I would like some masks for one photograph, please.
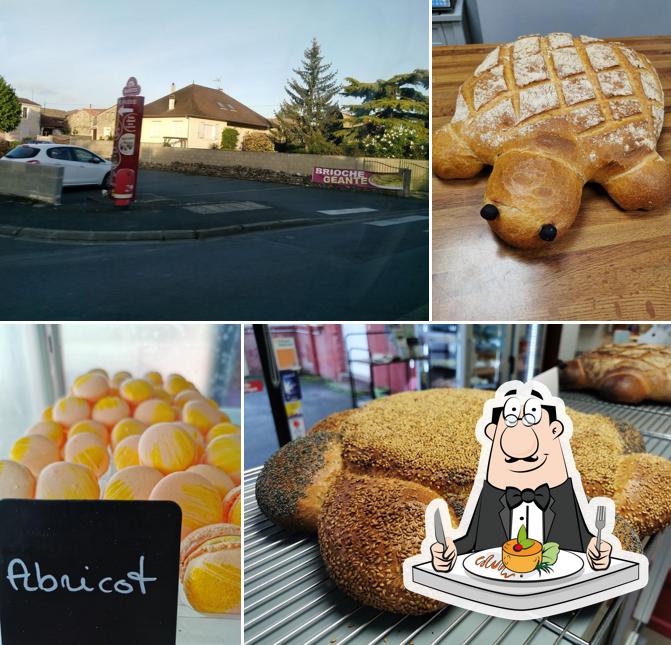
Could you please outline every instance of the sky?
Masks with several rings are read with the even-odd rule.
[[[314,36],[319,41],[326,62],[331,62],[340,82],[348,75],[366,82],[429,66],[429,0],[190,0],[117,0],[111,4],[86,0],[1,0],[0,31],[0,74],[14,87],[18,95],[49,107],[67,110],[84,107],[106,108],[114,104],[129,76],[136,76],[148,103],[169,93],[172,82],[179,88],[193,82],[210,87],[221,87],[225,92],[265,116],[272,116],[286,95],[284,88]]]

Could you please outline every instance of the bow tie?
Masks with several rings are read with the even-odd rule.
[[[507,505],[510,509],[514,509],[523,502],[529,503],[534,502],[541,510],[545,510],[549,504],[550,500],[550,490],[547,484],[543,484],[534,490],[527,488],[522,491],[513,487],[507,487],[505,493]]]

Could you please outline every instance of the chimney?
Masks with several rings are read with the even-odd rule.
[[[173,93],[176,91],[176,87],[174,81],[171,85],[170,92]]]

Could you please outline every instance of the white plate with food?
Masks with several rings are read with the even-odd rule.
[[[486,579],[510,582],[534,583],[565,578],[580,573],[584,567],[583,558],[571,551],[562,551],[557,543],[551,542],[543,544],[539,541],[527,538],[525,526],[521,526],[518,537],[507,541],[500,547],[485,549],[467,556],[463,562],[463,567],[469,574]]]

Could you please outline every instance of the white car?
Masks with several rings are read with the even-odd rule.
[[[89,150],[81,147],[61,144],[39,143],[18,145],[1,159],[3,160],[22,163],[60,166],[64,167],[63,186],[97,185],[107,189],[112,168],[112,163]]]

